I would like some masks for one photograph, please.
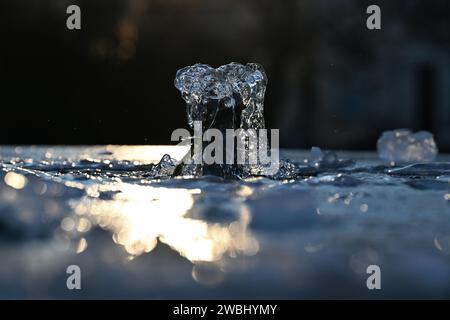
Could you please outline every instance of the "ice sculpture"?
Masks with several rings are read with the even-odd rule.
[[[225,129],[252,129],[256,130],[265,128],[264,115],[264,97],[267,84],[267,77],[261,65],[255,63],[241,64],[233,62],[215,69],[205,64],[197,64],[180,69],[176,74],[174,85],[181,93],[182,98],[186,103],[186,109],[188,124],[193,130],[195,121],[201,121],[203,130],[212,129],[219,129],[226,138]],[[222,176],[233,175],[239,170],[252,168],[250,166],[228,165],[213,165],[201,165],[202,174],[213,174]],[[248,144],[246,148],[256,148],[256,146]],[[237,139],[245,139],[249,136],[242,136]],[[192,166],[184,168],[192,170]]]
[[[438,149],[431,133],[426,131],[421,131],[414,133],[407,129],[398,129],[396,130],[383,132],[382,136],[378,139],[377,146],[378,154],[381,159],[394,164],[399,163],[430,162],[433,161],[438,153]]]
[[[202,121],[205,129],[212,128],[225,129],[229,128],[260,129],[265,127],[263,114],[264,104],[264,98],[267,82],[267,77],[261,65],[255,63],[241,64],[233,62],[215,69],[205,64],[197,64],[180,69],[177,73],[174,84],[181,93],[186,104],[188,123],[192,127],[194,121]]]

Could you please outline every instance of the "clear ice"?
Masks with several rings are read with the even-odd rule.
[[[438,150],[432,134],[426,131],[421,131],[414,133],[407,129],[398,129],[396,130],[383,132],[382,136],[378,139],[377,145],[378,155],[383,160],[392,163],[404,163],[427,162],[432,162],[438,154]]]
[[[321,148],[317,147],[312,147],[310,153],[309,162],[315,165],[319,165],[317,164],[322,160],[323,156],[323,152],[322,152]]]
[[[201,121],[203,131],[212,128],[217,129],[224,133],[226,129],[252,129],[256,130],[265,128],[264,113],[264,97],[267,84],[267,77],[261,65],[255,63],[241,64],[234,62],[215,68],[205,64],[197,64],[180,69],[176,74],[174,85],[181,93],[182,98],[186,103],[186,109],[188,124],[192,129],[195,121]],[[200,171],[204,174],[211,174],[226,177],[241,177],[258,171],[258,166],[228,165],[200,165],[200,170],[192,165],[188,165],[176,170],[177,174],[193,171],[197,173]],[[238,139],[246,139],[248,134],[254,134],[248,131]],[[248,144],[244,148],[256,148]]]
[[[233,62],[215,69],[205,64],[196,64],[178,70],[174,83],[176,88],[180,91],[186,105],[188,124],[192,127],[194,121],[202,121],[205,129],[214,127],[220,129],[260,129],[265,128],[263,112],[264,106],[264,97],[267,84],[267,77],[261,65],[255,63],[241,64]]]
[[[176,74],[174,85],[181,93],[182,98],[186,103],[186,109],[188,124],[192,129],[195,121],[201,121],[203,130],[211,128],[217,129],[223,132],[227,129],[265,129],[264,112],[264,99],[267,83],[267,77],[261,65],[255,63],[241,64],[233,62],[216,68],[203,64],[197,64],[180,69]],[[269,177],[276,180],[294,179],[300,176],[312,174],[326,170],[340,168],[354,164],[348,160],[339,160],[335,152],[331,151],[322,152],[320,148],[314,147],[311,151],[309,166],[300,166],[288,160],[279,160],[279,172]],[[174,172],[174,176],[188,176],[215,175],[227,178],[243,178],[251,176],[265,176],[262,165],[207,165],[197,166],[190,163],[179,165]],[[247,148],[256,148],[249,144],[243,144]],[[238,139],[246,139],[248,135],[244,135]],[[259,148],[268,148],[269,146],[259,146]],[[254,134],[248,130],[246,134]]]

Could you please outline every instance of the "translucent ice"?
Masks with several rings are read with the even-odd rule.
[[[378,139],[377,146],[378,154],[381,159],[393,163],[403,163],[426,162],[430,162],[434,160],[438,152],[436,144],[431,133],[426,131],[420,131],[416,133],[412,133],[410,130],[404,129],[399,129],[397,130],[383,132],[382,136]]]
[[[245,65],[233,62],[216,68],[203,64],[197,64],[180,69],[176,74],[174,85],[181,93],[182,98],[186,103],[188,125],[193,129],[195,121],[201,121],[203,131],[211,128],[220,130],[224,135],[226,129],[255,129],[239,133],[238,139],[242,141],[242,150],[237,150],[245,155],[247,151],[255,151],[257,146],[245,143],[246,139],[256,138],[256,130],[265,128],[265,124],[263,112],[264,108],[264,97],[267,84],[267,78],[263,69],[259,64],[249,63]],[[254,166],[228,165],[210,164],[212,165],[202,165],[200,169],[205,174],[210,174],[222,176],[244,176],[259,168]],[[259,148],[268,147],[260,144]],[[184,170],[175,170],[179,172]]]
[[[323,151],[318,147],[312,147],[310,153],[308,161],[311,166],[320,169],[335,169],[345,167],[353,164],[354,162],[351,160],[340,160],[336,152],[332,151]]]
[[[260,129],[265,127],[263,114],[264,98],[267,82],[267,78],[263,69],[259,64],[251,63],[244,65],[233,62],[215,69],[205,64],[196,64],[178,70],[174,83],[176,88],[180,91],[186,104],[188,123],[192,128],[194,121],[202,121],[205,129],[213,127],[220,129],[240,128],[247,129]]]
[[[165,177],[169,176],[173,174],[177,164],[175,159],[172,159],[169,155],[165,154],[162,158],[159,163],[154,166],[151,171],[151,175],[156,178],[159,177]]]
[[[450,175],[450,163],[446,162],[436,162],[434,163],[420,163],[408,165],[404,167],[398,167],[391,169],[387,169],[386,172],[391,175],[414,176],[418,176],[422,177],[431,176]]]
[[[318,163],[322,160],[323,156],[323,152],[322,152],[321,148],[317,147],[312,147],[310,153],[309,162],[314,165],[318,165]]]

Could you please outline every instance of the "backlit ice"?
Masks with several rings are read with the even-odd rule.
[[[432,134],[426,131],[421,131],[414,133],[407,129],[400,129],[396,130],[383,132],[377,143],[377,149],[380,158],[388,162],[397,163],[432,162],[438,153],[438,150]]]

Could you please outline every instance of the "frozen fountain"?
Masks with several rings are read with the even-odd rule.
[[[208,145],[195,131],[195,122],[200,123],[202,132],[212,129],[218,130],[223,136],[223,146],[230,142],[226,132],[230,129],[234,130],[239,129],[246,130],[236,137],[243,144],[234,143],[232,149],[226,149],[222,156],[221,163],[207,164],[203,163],[195,167],[196,174],[211,174],[226,177],[235,177],[250,174],[250,166],[237,165],[237,154],[251,151],[258,148],[257,144],[253,144],[251,138],[257,139],[256,132],[261,129],[265,129],[264,112],[264,99],[267,83],[267,77],[261,65],[255,63],[241,64],[233,62],[215,69],[205,64],[197,64],[180,69],[177,73],[174,83],[186,104],[186,114],[189,127],[193,130],[191,153],[194,161],[197,153],[194,146],[196,138],[200,140],[202,150]],[[192,173],[192,163],[187,166],[181,166],[176,170],[176,174]],[[226,164],[226,153],[233,153],[233,164]],[[261,146],[259,148],[267,148],[267,145]],[[249,137],[248,134],[254,134],[254,137]],[[198,159],[201,163],[203,159]],[[251,168],[255,171],[255,167]]]

